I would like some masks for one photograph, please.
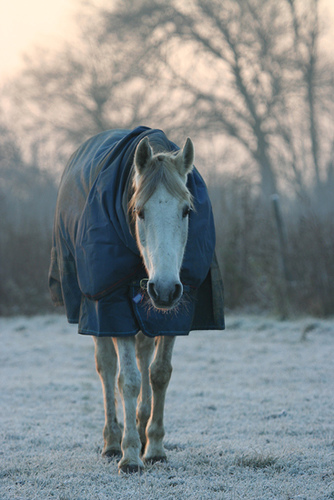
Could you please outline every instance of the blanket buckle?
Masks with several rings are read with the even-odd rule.
[[[140,288],[143,290],[147,290],[148,278],[144,278],[140,280]]]

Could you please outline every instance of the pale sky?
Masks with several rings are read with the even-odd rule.
[[[70,39],[75,31],[75,24],[73,21],[73,15],[77,11],[79,4],[79,0],[0,0],[0,81],[13,73],[20,68],[23,53],[30,52],[33,47],[37,45],[48,46],[55,46],[65,39]]]
[[[45,47],[55,47],[65,40],[71,40],[75,36],[76,28],[74,17],[80,6],[80,0],[0,0],[0,83],[9,76],[18,71],[22,63],[22,54],[31,52],[35,45],[41,45]],[[327,49],[333,54],[334,48],[334,0],[321,0],[322,8],[326,8],[326,19],[333,27],[328,37]],[[94,0],[95,3],[110,5],[111,0]]]

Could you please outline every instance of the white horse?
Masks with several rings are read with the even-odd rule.
[[[118,466],[120,471],[129,472],[140,471],[146,462],[165,461],[166,457],[163,445],[164,432],[164,410],[165,398],[172,371],[171,360],[175,337],[163,336],[152,339],[139,332],[135,337],[94,337],[96,366],[102,383],[105,412],[104,441],[103,456],[110,457],[122,455]],[[133,181],[134,194],[129,204],[129,209],[134,215],[137,244],[144,262],[148,276],[147,291],[154,308],[168,310],[176,307],[182,297],[183,289],[180,279],[180,272],[188,234],[188,216],[192,206],[192,197],[186,186],[187,176],[193,167],[194,157],[194,149],[191,140],[187,139],[183,149],[176,154],[170,153],[154,154],[147,138],[143,138],[137,147],[134,160],[135,169]],[[124,428],[122,432],[117,420],[115,401],[115,381],[117,369],[117,360],[119,365],[118,386],[122,401],[124,413]]]

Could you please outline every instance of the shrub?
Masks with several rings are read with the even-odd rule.
[[[334,313],[334,208],[329,204],[324,211],[319,201],[307,202],[297,199],[290,200],[286,199],[281,202],[282,217],[286,239],[284,251],[282,252],[277,224],[271,204],[260,199],[252,185],[242,178],[226,178],[222,177],[209,187],[215,214],[217,238],[217,256],[221,267],[224,280],[226,305],[228,309],[245,308],[254,308],[275,312],[284,317],[293,314],[305,313],[314,315],[327,316]]]

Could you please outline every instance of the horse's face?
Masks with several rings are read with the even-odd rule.
[[[154,156],[148,140],[144,139],[138,146],[135,157],[135,186],[138,196],[134,195],[134,208],[136,216],[136,233],[137,243],[145,264],[149,278],[147,291],[155,308],[168,310],[176,306],[184,292],[180,279],[180,271],[187,241],[189,213],[192,205],[190,194],[186,187],[187,175],[192,168],[194,155],[192,142],[188,140],[183,150],[175,156],[167,153]]]
[[[137,229],[137,241],[148,272],[149,279],[148,286],[148,292],[155,307],[166,309],[174,307],[182,296],[183,288],[179,276],[188,234],[188,224],[189,204],[173,197],[164,186],[159,186],[155,192],[138,214],[136,223]]]

